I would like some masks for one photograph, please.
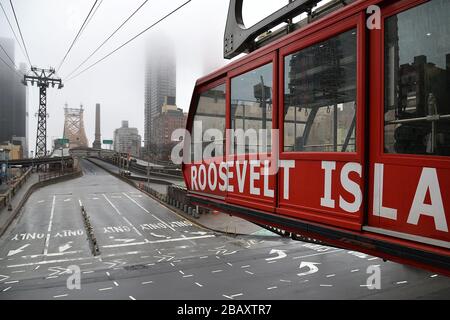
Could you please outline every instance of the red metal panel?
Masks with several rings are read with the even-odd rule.
[[[365,97],[365,16],[361,13],[343,20],[329,28],[322,29],[297,42],[292,43],[280,49],[279,60],[280,81],[279,92],[284,92],[284,69],[283,64],[285,56],[337,35],[353,28],[357,29],[357,119],[356,131],[357,149],[356,153],[320,152],[280,152],[280,160],[295,160],[295,169],[290,169],[289,180],[289,199],[284,198],[285,181],[284,168],[280,173],[278,183],[279,208],[278,213],[355,230],[360,230],[363,222],[363,207],[362,202],[357,212],[347,212],[339,204],[341,196],[345,201],[351,203],[356,201],[355,197],[343,188],[340,175],[341,170],[346,164],[351,163],[359,164],[361,168],[361,177],[354,172],[350,173],[350,180],[358,184],[362,195],[364,194],[364,163]],[[336,164],[332,176],[332,183],[331,196],[334,202],[334,208],[326,207],[321,205],[321,199],[324,195],[325,185],[325,176],[322,167],[322,161],[330,161]],[[282,150],[284,133],[284,114],[282,109],[284,105],[284,95],[280,93],[279,104],[280,149]]]
[[[432,241],[437,240],[450,242],[450,235],[448,231],[448,226],[450,222],[450,195],[448,191],[450,187],[450,159],[446,157],[422,155],[394,154],[385,154],[383,149],[384,143],[384,52],[384,20],[388,17],[426,2],[422,0],[408,1],[399,1],[383,9],[382,14],[383,24],[381,30],[374,30],[370,32],[371,64],[370,70],[371,78],[370,97],[371,107],[370,116],[372,123],[370,134],[371,147],[370,153],[368,225],[389,231],[400,232],[407,235],[414,235],[427,238]],[[419,185],[428,185],[425,197]],[[375,191],[375,181],[379,182],[382,177],[382,183]],[[375,166],[378,166],[378,175],[375,179]],[[434,207],[423,210],[429,205]],[[433,194],[434,203],[433,203],[431,194]],[[444,214],[442,213],[441,200]],[[419,237],[417,241],[423,241]],[[418,215],[417,210],[422,212]]]

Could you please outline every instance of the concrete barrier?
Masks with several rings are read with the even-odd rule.
[[[0,227],[0,238],[14,220],[26,202],[31,195],[33,193],[40,188],[53,184],[77,178],[82,176],[83,174],[81,170],[62,176],[56,178],[35,183],[29,188],[23,197],[18,204],[14,209],[10,217],[4,225]]]

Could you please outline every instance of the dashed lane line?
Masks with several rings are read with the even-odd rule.
[[[53,195],[50,218],[47,233],[45,241],[44,254],[45,255],[47,255],[48,251],[49,244],[51,232],[53,221],[55,207],[55,203],[56,197],[57,196]]]
[[[199,239],[203,239],[208,238],[215,237],[215,235],[207,235],[203,236],[187,237],[160,240],[148,241],[133,243],[125,243],[121,244],[105,245],[101,247],[104,248],[113,248],[131,246],[141,245],[150,244],[163,243],[170,242],[185,241]]]
[[[143,236],[139,231],[126,217],[122,216],[121,212],[118,209],[108,198],[104,193],[103,196],[107,201],[113,208],[124,220],[139,236],[143,237]]]
[[[176,231],[172,226],[159,218],[155,215],[151,213],[145,208],[141,205],[135,200],[133,199],[125,193],[123,193],[126,197],[134,203],[144,211],[149,214],[151,215],[160,222],[167,226],[167,227],[173,231]]]
[[[321,255],[333,253],[339,252],[345,250],[343,249],[338,249],[334,250],[323,252],[312,254],[301,256],[294,257],[291,259],[295,260],[309,257]]]

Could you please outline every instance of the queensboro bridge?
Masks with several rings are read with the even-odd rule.
[[[84,112],[82,104],[79,108],[69,108],[67,104],[66,104],[64,109],[65,113],[64,132],[64,138],[69,140],[69,148],[71,149],[81,147],[88,147],[88,142],[85,131],[84,127],[83,114]]]

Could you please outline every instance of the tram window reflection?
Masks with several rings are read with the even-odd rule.
[[[384,134],[385,152],[395,154],[416,154],[450,156],[450,21],[449,17],[450,7],[450,0],[434,0],[417,7],[387,18],[385,24],[385,127]]]
[[[215,157],[224,156],[225,145],[226,101],[226,84],[222,84],[207,91],[200,95],[199,100],[193,122],[191,142],[192,143],[191,152],[191,156],[194,161],[200,161],[206,153],[205,150],[214,141],[215,146],[211,151],[211,156]],[[221,136],[218,137],[213,135],[216,133]]]
[[[356,46],[357,40],[355,28],[339,35],[296,52],[285,57],[284,64],[285,71],[284,88],[284,152],[356,152],[356,71],[357,53]]]
[[[231,127],[234,131],[230,152],[233,154],[263,153],[270,152],[271,148],[272,111],[273,83],[273,65],[270,63],[256,69],[235,77],[231,79]],[[237,134],[240,130],[245,134],[245,138],[240,138]]]

